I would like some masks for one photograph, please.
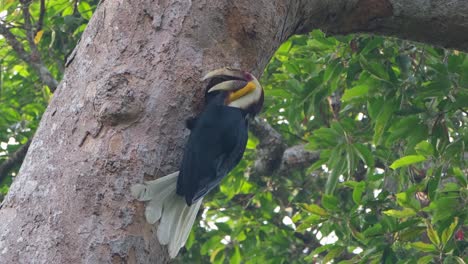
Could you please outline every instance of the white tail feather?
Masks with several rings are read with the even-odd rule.
[[[178,218],[177,224],[174,228],[175,232],[172,232],[174,236],[169,244],[169,253],[172,259],[178,254],[179,249],[183,247],[189,235],[203,199],[199,199],[196,203],[191,205],[190,207],[186,205],[185,201],[183,201],[184,208],[181,212]]]
[[[132,195],[141,201],[148,201],[145,211],[146,220],[151,224],[153,224],[160,220],[157,232],[157,237],[161,245],[168,245],[169,254],[172,259],[177,255],[181,247],[183,247],[189,235],[202,201],[201,199],[191,206],[187,205],[184,198],[176,194],[177,179],[179,173],[176,172],[153,181],[146,182],[145,184],[137,184],[131,187]]]

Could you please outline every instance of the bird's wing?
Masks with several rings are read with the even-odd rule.
[[[199,117],[196,124],[193,128],[185,149],[177,190],[178,194],[185,196],[189,205],[205,195],[219,183],[238,163],[242,157],[248,138],[246,121],[240,109],[224,106],[217,106],[212,108],[206,109]]]

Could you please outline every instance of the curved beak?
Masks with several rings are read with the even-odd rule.
[[[245,79],[245,74],[243,71],[236,69],[226,68],[222,68],[210,72],[205,75],[201,80],[203,81],[214,78],[228,78],[233,79],[231,78],[243,80]]]
[[[244,96],[249,93],[253,92],[256,88],[256,85],[252,82],[248,82],[245,86],[240,89],[237,90],[229,95],[228,101],[231,102],[232,102]]]
[[[248,82],[240,80],[228,80],[230,81],[225,81],[218,84],[212,87],[208,90],[208,93],[216,91],[233,91],[241,89],[247,85],[249,83]]]
[[[212,87],[207,91],[208,93],[216,91],[228,91],[232,92],[229,97],[229,103],[251,92],[256,89],[256,84],[251,80],[246,79],[251,75],[243,71],[235,69],[227,68],[222,68],[210,72],[204,76],[202,80],[212,79],[212,78],[235,79],[231,80],[224,81]]]
[[[220,79],[220,82],[208,89],[207,93],[218,91],[224,91],[228,92],[228,96],[225,101],[227,105],[246,109],[250,108],[254,105],[259,105],[258,109],[261,109],[261,105],[263,104],[263,90],[257,79],[251,74],[242,70],[227,68],[222,68],[210,72],[203,77],[202,80],[206,80],[216,78]]]

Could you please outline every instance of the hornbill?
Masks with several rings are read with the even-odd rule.
[[[248,138],[248,117],[256,115],[261,110],[263,103],[263,90],[257,79],[249,72],[227,68],[223,68],[208,73],[202,80],[210,80],[205,93],[205,105],[203,110],[198,116],[187,121],[187,127],[192,131],[186,144],[180,170],[156,180],[132,186],[132,193],[138,200],[147,202],[145,212],[146,219],[151,225],[160,220],[157,232],[157,236],[160,243],[169,247],[169,254],[172,259],[177,255],[180,248],[184,246],[196,217],[204,196],[219,184],[224,177],[238,164],[244,153]]]

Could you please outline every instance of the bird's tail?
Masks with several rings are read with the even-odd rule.
[[[172,259],[177,255],[180,248],[184,246],[189,235],[202,201],[202,198],[190,206],[187,205],[184,198],[176,194],[176,188],[179,171],[155,180],[146,182],[143,184],[137,184],[131,187],[132,194],[138,201],[146,201],[145,216],[147,221],[151,224],[153,224],[160,220],[157,232],[157,237],[161,245],[168,245],[169,254]]]

